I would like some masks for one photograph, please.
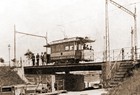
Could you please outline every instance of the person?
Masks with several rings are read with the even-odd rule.
[[[92,50],[92,46],[90,46],[90,50]]]
[[[88,45],[87,44],[86,49],[89,49]]]
[[[36,62],[37,60],[36,65],[39,66],[39,54],[37,52],[36,58]]]
[[[47,65],[47,55],[45,51],[44,54],[44,61]]]
[[[44,55],[42,51],[41,56],[42,65],[44,65]]]
[[[35,65],[35,55],[33,53],[32,55],[31,59],[32,57],[32,63],[34,67]]]
[[[124,60],[124,48],[122,48],[122,60]]]
[[[48,92],[46,88],[42,87],[42,93],[47,93]]]
[[[84,49],[86,49],[86,45],[84,43],[83,48]]]
[[[55,90],[57,90],[57,83],[55,81],[54,86]]]

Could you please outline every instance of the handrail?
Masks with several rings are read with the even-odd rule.
[[[115,62],[113,65],[112,67],[111,65],[111,68],[108,74],[108,78],[110,75],[112,79],[113,73],[115,73],[115,72],[118,68],[120,64],[118,65],[117,63],[119,62],[117,61],[118,60],[122,52],[120,49],[120,52],[118,56],[117,55],[117,59]]]

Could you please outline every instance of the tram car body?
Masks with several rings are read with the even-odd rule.
[[[60,63],[79,63],[79,61],[93,61],[94,59],[94,50],[90,48],[92,47],[88,47],[84,46],[88,43],[96,42],[94,41],[96,40],[92,40],[87,37],[83,38],[84,37],[74,37],[72,38],[65,38],[61,40],[58,40],[50,42],[47,46],[46,44],[46,47],[50,47],[51,50],[50,57],[51,62]]]

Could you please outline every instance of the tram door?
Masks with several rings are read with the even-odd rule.
[[[64,79],[60,80],[56,80],[55,87],[56,90],[65,90],[65,88]]]

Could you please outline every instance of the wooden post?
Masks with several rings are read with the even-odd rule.
[[[55,75],[51,75],[51,81],[52,79],[51,84],[52,89],[51,87],[53,93],[54,90],[55,92],[55,86],[54,88],[55,82]]]
[[[106,0],[105,5],[105,63],[104,63],[102,68],[103,82],[103,86],[105,87],[109,86],[108,85],[109,76],[107,76],[111,74],[109,74],[110,72],[110,47],[109,34],[109,26],[108,13],[108,0]]]
[[[16,66],[16,26],[14,24],[14,66]]]

